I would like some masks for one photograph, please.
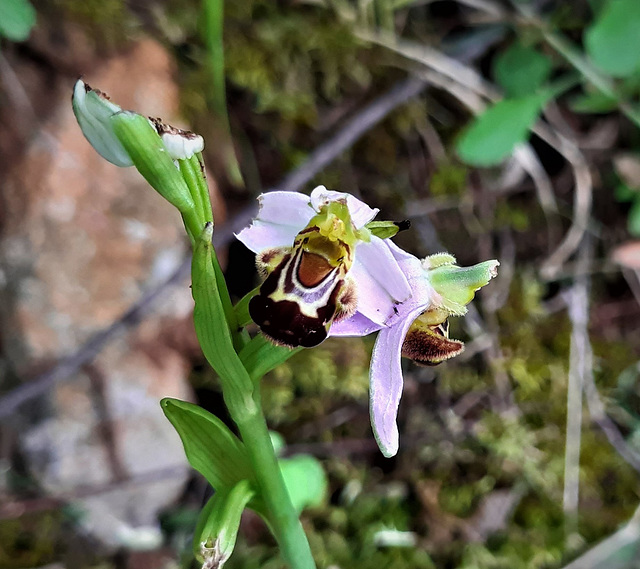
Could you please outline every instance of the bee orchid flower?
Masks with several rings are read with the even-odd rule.
[[[457,266],[452,255],[441,253],[421,260],[403,250],[388,239],[383,239],[367,233],[367,227],[377,212],[350,194],[328,191],[321,185],[309,195],[287,192],[272,192],[260,196],[260,210],[252,225],[236,235],[248,248],[257,253],[259,269],[261,256],[269,257],[274,249],[284,247],[287,251],[307,233],[320,212],[332,202],[339,201],[346,204],[355,235],[353,260],[345,274],[353,283],[354,306],[341,318],[334,318],[328,322],[330,336],[363,336],[378,331],[370,368],[370,413],[373,432],[383,454],[389,458],[397,453],[399,441],[396,419],[403,388],[401,357],[406,357],[424,365],[436,365],[462,352],[464,344],[448,337],[448,317],[463,315],[476,290],[487,284],[497,273],[498,261],[492,260],[466,268]],[[278,285],[287,288],[286,280],[279,276]],[[279,260],[281,268],[292,261]],[[303,266],[301,261],[297,266],[298,274]],[[271,312],[270,317],[278,317],[278,312]],[[270,332],[257,322],[268,336]],[[275,290],[272,282],[268,290]]]
[[[270,192],[260,196],[260,210],[252,225],[238,233],[237,238],[257,254],[258,270],[267,278],[249,306],[251,316],[269,338],[282,345],[311,347],[325,339],[334,321],[349,319],[355,310],[379,330],[394,312],[395,306],[407,300],[411,295],[410,286],[391,251],[383,240],[368,230],[367,226],[378,212],[351,195],[327,190],[324,186],[318,186],[309,196],[291,192]]]

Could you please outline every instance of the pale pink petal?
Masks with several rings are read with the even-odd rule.
[[[308,223],[315,213],[310,204],[309,197],[303,194],[292,192],[275,191],[263,194],[259,197],[260,208],[257,216],[249,227],[243,230],[235,236],[252,251],[257,252],[271,247],[292,246],[296,236]]]
[[[379,330],[383,326],[370,320],[358,312],[349,318],[332,324],[329,333],[330,336],[364,336]]]
[[[380,209],[370,207],[366,204],[350,194],[346,193],[327,190],[325,186],[317,186],[311,193],[311,204],[316,211],[319,211],[322,206],[332,201],[336,201],[346,198],[347,204],[351,217],[353,223],[356,229],[360,229],[374,218]]]
[[[389,321],[396,320],[414,307],[416,298],[412,296],[412,288],[395,256],[402,258],[402,263],[408,263],[408,267],[412,269],[416,267],[420,269],[420,274],[424,273],[418,259],[410,255],[403,257],[398,253],[400,249],[393,245],[389,239],[385,240],[372,236],[370,243],[359,243],[356,249],[356,259],[349,275],[357,284],[358,301],[357,312],[378,325],[389,325]]]
[[[356,250],[356,257],[359,263],[368,272],[370,277],[377,281],[393,300],[397,303],[403,302],[411,296],[412,291],[408,281],[399,266],[390,247],[391,241],[372,236],[369,243],[363,242],[359,243]]]
[[[407,313],[414,310],[417,307],[421,307],[423,311],[436,304],[440,304],[441,298],[439,294],[435,291],[430,283],[427,273],[424,269],[420,260],[413,255],[403,250],[390,240],[386,240],[389,249],[398,263],[402,273],[408,281],[411,291],[411,296],[403,305],[398,307],[398,311],[386,324],[391,325],[400,318],[404,318]]]
[[[250,227],[243,229],[240,233],[236,234],[236,238],[252,251],[256,253],[268,248],[277,247],[291,246],[299,230],[297,230],[284,226],[263,223],[256,219]]]
[[[396,421],[399,403],[402,395],[403,387],[403,380],[401,364],[401,349],[407,332],[414,319],[421,313],[422,309],[418,307],[407,314],[405,318],[392,327],[384,328],[379,332],[372,355],[370,371],[370,414],[373,431],[381,451],[385,457],[393,456],[398,452],[399,438]]]

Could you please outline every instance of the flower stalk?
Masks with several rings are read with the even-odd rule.
[[[103,157],[119,167],[134,166],[156,191],[179,210],[193,248],[192,275],[192,293],[195,301],[194,325],[205,356],[219,376],[225,402],[241,436],[241,442],[218,420],[202,421],[202,413],[194,413],[164,399],[163,409],[181,435],[190,462],[216,484],[217,498],[203,513],[201,530],[209,533],[200,545],[202,566],[221,567],[233,550],[241,511],[247,503],[266,519],[280,546],[284,560],[293,569],[314,569],[315,565],[307,540],[288,492],[280,465],[274,450],[261,403],[259,378],[271,367],[291,356],[294,352],[259,342],[246,353],[251,376],[238,354],[250,342],[247,332],[240,326],[212,243],[213,229],[213,214],[201,153],[203,146],[202,138],[130,111],[124,111],[105,95],[78,81],[74,90],[73,109],[85,137]],[[211,455],[209,447],[200,448],[195,423],[209,430],[209,440],[238,441],[227,445],[227,458],[248,466],[252,476],[235,481],[233,486],[225,487],[227,477],[215,474],[225,472],[224,465],[207,464],[207,460],[220,460],[220,455]]]

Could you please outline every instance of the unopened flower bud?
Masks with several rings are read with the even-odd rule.
[[[204,148],[204,141],[203,137],[192,132],[180,129],[164,123],[158,118],[149,118],[161,138],[171,158],[175,160],[183,160],[191,158],[195,154],[201,152]]]
[[[126,167],[134,165],[131,158],[117,137],[109,120],[114,115],[122,110],[119,106],[111,102],[106,94],[92,88],[81,80],[78,80],[75,85],[72,100],[73,110],[80,127],[85,137],[94,148],[103,158],[117,166]]]
[[[221,569],[232,553],[236,542],[241,516],[246,505],[255,494],[247,480],[242,480],[229,490],[219,489],[209,501],[201,513],[194,537],[194,552],[196,557],[202,564],[202,569]]]

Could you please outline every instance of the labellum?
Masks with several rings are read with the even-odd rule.
[[[264,334],[277,344],[293,347],[314,347],[324,340],[332,323],[353,314],[357,305],[355,284],[347,275],[353,263],[355,246],[362,237],[353,228],[346,203],[338,201],[324,205],[320,211],[296,237],[293,246],[268,249],[259,254],[256,261],[259,270],[266,278],[257,295],[250,300],[249,313]]]
[[[434,366],[460,354],[464,349],[464,345],[461,341],[449,338],[448,314],[443,309],[427,310],[413,322],[405,338],[402,348],[402,355],[421,365]]]

